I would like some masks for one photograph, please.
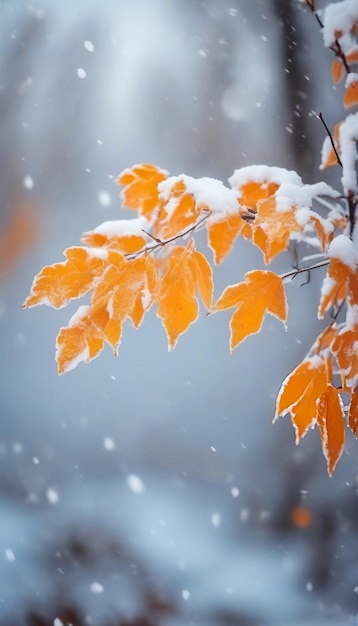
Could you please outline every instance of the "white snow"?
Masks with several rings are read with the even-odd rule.
[[[206,207],[220,218],[224,215],[231,214],[237,214],[239,208],[239,204],[235,192],[224,185],[222,181],[207,177],[195,179],[182,173],[181,175],[170,177],[163,181],[158,185],[159,197],[166,202],[165,208],[169,218],[178,205],[180,198],[171,196],[173,186],[179,182],[183,182],[187,190],[183,193],[188,193],[194,196],[197,206],[202,207]]]
[[[49,503],[54,505],[58,503],[59,499],[59,495],[58,493],[54,488],[50,487],[46,490],[46,497]]]
[[[101,205],[106,207],[110,205],[112,201],[111,195],[106,191],[101,191],[97,193],[98,200]]]
[[[87,51],[92,52],[93,52],[95,48],[93,43],[89,40],[85,40],[84,42],[84,46]]]
[[[184,601],[188,601],[190,598],[190,591],[186,589],[183,589],[181,592],[182,597]]]
[[[323,33],[324,46],[328,47],[335,43],[338,34],[340,38],[343,35],[349,35],[354,25],[358,20],[358,4],[357,0],[343,0],[342,2],[330,3],[325,10],[323,20],[324,24]]]
[[[53,624],[53,626],[64,626],[63,622],[58,618],[55,618]]]
[[[98,582],[92,582],[90,586],[90,589],[93,594],[99,594],[103,593],[104,589],[104,588],[102,584]]]
[[[347,88],[351,85],[358,82],[358,74],[354,72],[351,72],[347,74],[345,82],[345,88]]]
[[[345,235],[341,234],[334,238],[330,245],[328,249],[328,254],[329,258],[335,258],[339,260],[344,264],[349,267],[354,271],[356,270],[358,262],[358,252],[354,246],[353,242]]]
[[[13,562],[15,561],[15,555],[12,549],[8,548],[6,548],[5,551],[5,557],[7,561],[12,563]]]
[[[319,182],[311,185],[307,184],[300,186],[290,183],[283,183],[276,192],[275,196],[277,199],[277,204],[278,210],[287,211],[292,204],[303,208],[307,207],[311,208],[313,199],[320,195],[336,198],[341,194],[330,186],[324,182]]]
[[[211,516],[211,522],[214,527],[219,527],[221,523],[221,517],[220,513],[216,512],[213,512]]]
[[[357,147],[356,143],[358,139],[358,114],[349,114],[341,124],[339,130],[340,156],[343,168],[343,174],[341,179],[344,192],[346,195],[350,192],[357,193],[357,175],[356,171],[357,151]]]
[[[26,175],[23,180],[23,184],[25,188],[30,190],[31,189],[34,187],[34,183],[33,179],[30,175]]]
[[[302,179],[295,171],[291,171],[284,168],[264,165],[250,165],[234,171],[233,175],[228,180],[231,186],[238,189],[249,182],[266,183],[274,183],[278,185],[285,183],[290,183],[296,185],[303,185]]]
[[[137,494],[141,494],[145,491],[145,487],[143,482],[141,478],[138,476],[134,474],[130,474],[127,478],[127,484],[129,488],[133,493]]]
[[[235,486],[230,489],[230,492],[233,498],[237,498],[239,496],[240,492],[240,490],[236,487]]]
[[[77,76],[82,79],[86,78],[87,74],[87,72],[82,68],[78,68],[77,71]]]
[[[114,450],[116,446],[115,442],[112,438],[108,437],[105,437],[103,442],[104,448],[109,451],[110,451]]]
[[[148,222],[145,217],[141,216],[141,217],[131,219],[117,220],[105,221],[93,230],[83,234],[85,236],[88,234],[100,234],[110,238],[116,237],[136,235],[145,236],[143,230],[147,230],[149,227]]]

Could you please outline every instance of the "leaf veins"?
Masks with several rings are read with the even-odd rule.
[[[277,318],[285,324],[287,317],[287,303],[282,280],[278,275],[270,271],[257,271],[248,272],[245,276],[245,282],[227,287],[214,305],[212,311],[215,312],[233,307],[237,307],[230,320],[230,352],[249,335],[259,332],[262,326],[265,314],[269,313]]]

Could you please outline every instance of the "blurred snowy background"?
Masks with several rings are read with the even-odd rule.
[[[60,3],[53,0],[6,0],[0,3],[0,160],[0,339],[1,343],[0,502],[0,626],[96,625],[103,626],[349,625],[358,623],[357,448],[351,436],[333,479],[328,479],[317,433],[311,433],[297,449],[288,417],[272,427],[275,396],[283,379],[305,354],[320,328],[315,316],[321,273],[303,287],[298,279],[288,289],[290,308],[289,333],[273,318],[266,320],[261,335],[250,338],[229,357],[228,315],[204,316],[181,338],[175,352],[168,354],[164,332],[153,313],[137,332],[127,326],[117,360],[107,348],[99,359],[58,379],[54,358],[55,335],[66,324],[78,304],[59,311],[43,308],[21,311],[33,277],[43,265],[61,260],[63,248],[78,244],[81,233],[106,220],[132,216],[121,209],[115,175],[136,162],[152,162],[175,173],[227,179],[236,168],[257,162],[297,169],[307,183],[319,180],[318,162],[324,131],[313,112],[322,111],[331,128],[342,116],[340,91],[331,87],[329,51],[323,51],[317,22],[301,2],[280,0],[96,0]],[[216,274],[217,295],[228,283],[238,282],[247,270],[263,265],[259,253],[242,241]],[[277,271],[292,267],[288,253],[273,264]],[[338,186],[339,171],[324,172],[325,181]]]

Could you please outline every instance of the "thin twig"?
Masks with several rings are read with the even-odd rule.
[[[304,268],[298,268],[287,273],[281,275],[281,279],[284,280],[290,277],[295,278],[298,274],[312,271],[312,270],[327,266],[329,263],[329,259],[327,259],[323,261],[316,264],[314,264]]]
[[[333,149],[336,157],[337,163],[339,166],[343,167],[342,163],[335,145],[333,137],[325,121],[321,112],[320,112],[318,116],[321,121],[322,122],[330,140]]]
[[[147,235],[151,236],[157,243],[151,246],[147,246],[137,252],[123,255],[129,260],[131,260],[137,257],[138,255],[146,253],[151,253],[159,248],[171,243],[176,240],[186,236],[188,234],[195,231],[203,222],[207,220],[211,214],[209,212],[205,215],[198,221],[187,229],[176,235],[166,240],[162,241],[154,237],[149,233],[145,231]]]
[[[350,238],[352,241],[353,237],[353,233],[355,226],[356,214],[355,216],[356,211],[357,201],[352,191],[349,191],[347,199],[348,209],[349,214],[350,232]]]
[[[306,3],[314,15],[321,29],[324,25],[315,9],[314,2],[314,0],[306,0]]]
[[[340,58],[348,75],[350,72],[350,68],[345,55],[339,42],[337,38],[334,43],[329,47],[332,52],[339,58]],[[320,27],[322,29],[325,27],[320,17],[315,9],[314,0],[306,0],[307,5],[312,12]]]

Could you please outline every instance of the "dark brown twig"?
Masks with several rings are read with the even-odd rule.
[[[329,259],[320,262],[309,266],[304,268],[298,268],[287,273],[281,275],[281,279],[283,280],[287,278],[292,277],[293,279],[299,274],[306,272],[311,272],[312,270],[327,266],[329,263]]]
[[[329,48],[342,62],[347,74],[350,73],[350,68],[345,55],[337,38],[334,43]],[[324,25],[321,19],[315,9],[314,0],[306,0],[307,5],[312,12],[321,29],[325,26]]]
[[[321,121],[322,122],[330,140],[333,149],[336,157],[337,163],[339,166],[343,167],[342,163],[335,145],[333,137],[325,121],[321,112],[320,112],[318,116]]]

